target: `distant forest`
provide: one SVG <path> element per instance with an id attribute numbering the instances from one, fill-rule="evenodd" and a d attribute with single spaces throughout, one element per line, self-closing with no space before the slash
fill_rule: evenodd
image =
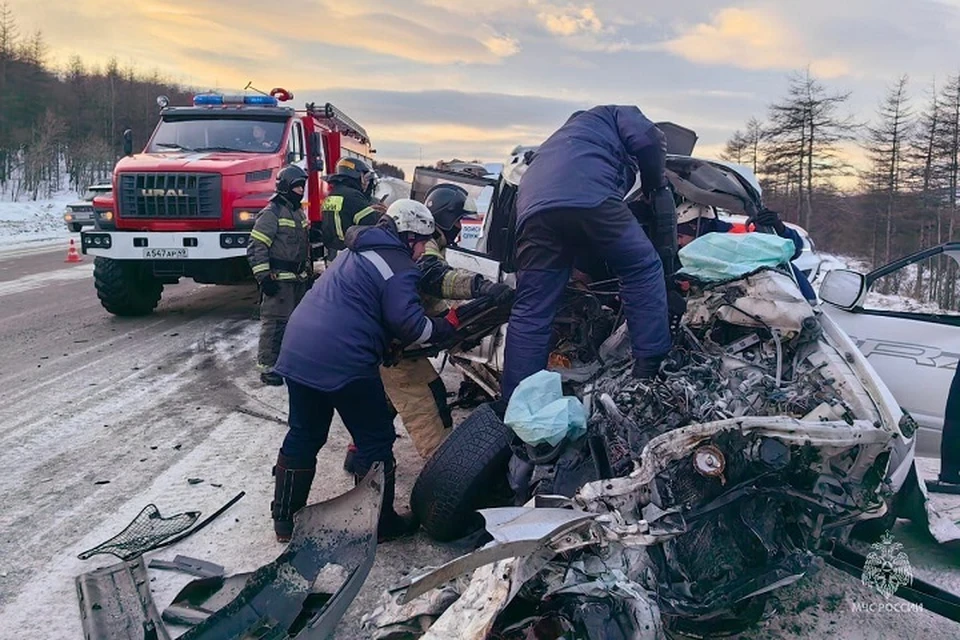
<path id="1" fill-rule="evenodd" d="M 750 118 L 743 129 L 733 133 L 723 154 L 724 159 L 749 166 L 760 178 L 766 205 L 782 212 L 787 220 L 801 224 L 810 233 L 821 249 L 858 257 L 874 268 L 919 250 L 957 239 L 960 228 L 958 209 L 960 193 L 960 75 L 948 76 L 920 90 L 921 98 L 914 103 L 907 76 L 896 77 L 880 100 L 870 121 L 859 121 L 842 112 L 851 94 L 829 91 L 808 71 L 791 74 L 787 95 L 769 106 L 764 119 Z M 944 257 L 884 279 L 880 293 L 903 294 L 950 309 L 960 308 L 956 263 Z M 854 170 L 843 150 L 859 147 L 867 158 L 867 166 Z M 842 193 L 836 186 L 837 177 L 853 178 L 857 187 Z"/>
<path id="2" fill-rule="evenodd" d="M 65 68 L 57 69 L 50 65 L 48 47 L 41 32 L 23 33 L 10 7 L 0 1 L 0 199 L 34 199 L 46 197 L 63 188 L 69 188 L 81 193 L 89 184 L 108 179 L 115 163 L 122 153 L 122 133 L 129 127 L 134 133 L 134 147 L 141 145 L 156 125 L 158 115 L 157 96 L 166 95 L 172 104 L 188 104 L 195 92 L 190 88 L 181 86 L 156 73 L 146 74 L 131 68 L 123 68 L 113 59 L 104 67 L 88 66 L 77 56 L 71 57 Z M 387 163 L 375 163 L 380 174 L 404 178 L 403 170 Z"/>
<path id="3" fill-rule="evenodd" d="M 158 95 L 167 95 L 173 103 L 183 102 L 192 96 L 187 91 L 157 74 L 145 75 L 129 68 L 121 68 L 114 59 L 103 68 L 87 67 L 79 57 L 72 57 L 63 70 L 50 66 L 48 48 L 41 32 L 22 33 L 9 5 L 0 2 L 0 197 L 16 199 L 44 197 L 66 186 L 80 192 L 90 184 L 106 178 L 122 151 L 121 134 L 127 127 L 144 137 L 156 124 L 158 110 L 156 99 Z"/>

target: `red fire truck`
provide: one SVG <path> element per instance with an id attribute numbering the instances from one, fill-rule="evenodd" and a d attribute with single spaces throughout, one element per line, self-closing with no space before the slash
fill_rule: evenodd
<path id="1" fill-rule="evenodd" d="M 331 174 L 341 157 L 352 156 L 371 162 L 372 147 L 364 129 L 334 106 L 309 104 L 302 111 L 283 105 L 294 97 L 284 89 L 275 89 L 268 95 L 238 95 L 205 94 L 194 96 L 193 106 L 168 106 L 166 97 L 159 97 L 160 120 L 141 153 L 133 155 L 131 131 L 124 132 L 125 155 L 114 168 L 111 194 L 94 199 L 95 229 L 82 233 L 81 250 L 95 257 L 95 286 L 103 307 L 117 316 L 147 315 L 157 306 L 164 286 L 185 277 L 207 284 L 234 284 L 253 278 L 245 257 L 250 231 L 259 210 L 265 206 L 273 191 L 277 172 L 289 163 L 303 167 L 309 176 L 303 204 L 312 226 L 311 240 L 317 242 L 322 201 L 330 189 L 322 177 Z"/>

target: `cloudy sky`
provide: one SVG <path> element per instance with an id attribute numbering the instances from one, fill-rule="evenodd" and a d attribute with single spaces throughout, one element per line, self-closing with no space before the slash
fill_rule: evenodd
<path id="1" fill-rule="evenodd" d="M 296 92 L 296 101 L 331 101 L 367 127 L 381 158 L 409 169 L 419 162 L 453 158 L 501 161 L 514 145 L 540 142 L 574 110 L 602 103 L 636 104 L 654 120 L 673 120 L 699 132 L 699 155 L 717 154 L 725 139 L 751 115 L 763 116 L 769 103 L 783 94 L 788 73 L 807 66 L 830 87 L 853 92 L 848 111 L 863 119 L 869 118 L 886 87 L 905 72 L 918 106 L 932 81 L 960 71 L 960 0 L 672 0 L 666 3 L 649 0 L 477 0 L 305 0 L 271 3 L 258 0 L 7 0 L 24 31 L 42 28 L 56 60 L 64 63 L 72 53 L 99 64 L 112 56 L 144 70 L 157 69 L 176 80 L 201 88 L 240 89 L 250 80 L 263 89 L 281 85 Z"/>

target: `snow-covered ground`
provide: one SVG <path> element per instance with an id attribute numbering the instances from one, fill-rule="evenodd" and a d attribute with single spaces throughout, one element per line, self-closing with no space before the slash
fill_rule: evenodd
<path id="1" fill-rule="evenodd" d="M 65 247 L 68 239 L 72 235 L 67 229 L 63 219 L 63 215 L 66 205 L 80 199 L 75 192 L 69 190 L 58 193 L 53 198 L 34 201 L 22 200 L 16 202 L 0 201 L 0 251 L 49 244 L 62 240 Z"/>

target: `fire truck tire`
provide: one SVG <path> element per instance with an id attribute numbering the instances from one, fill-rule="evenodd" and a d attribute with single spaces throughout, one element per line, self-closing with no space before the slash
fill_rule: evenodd
<path id="1" fill-rule="evenodd" d="M 150 274 L 143 273 L 143 266 L 136 262 L 119 261 L 96 256 L 94 264 L 94 273 L 95 287 L 102 306 L 110 313 L 119 316 L 142 316 L 151 313 L 159 303 L 164 285 Z"/>
<path id="2" fill-rule="evenodd" d="M 411 496 L 411 509 L 428 535 L 437 541 L 446 542 L 461 538 L 480 528 L 484 522 L 476 510 L 492 506 L 503 506 L 497 498 L 498 493 L 494 488 L 506 484 L 507 468 L 511 454 L 512 431 L 505 425 L 489 404 L 483 404 L 454 429 L 425 464 L 415 483 Z"/>

